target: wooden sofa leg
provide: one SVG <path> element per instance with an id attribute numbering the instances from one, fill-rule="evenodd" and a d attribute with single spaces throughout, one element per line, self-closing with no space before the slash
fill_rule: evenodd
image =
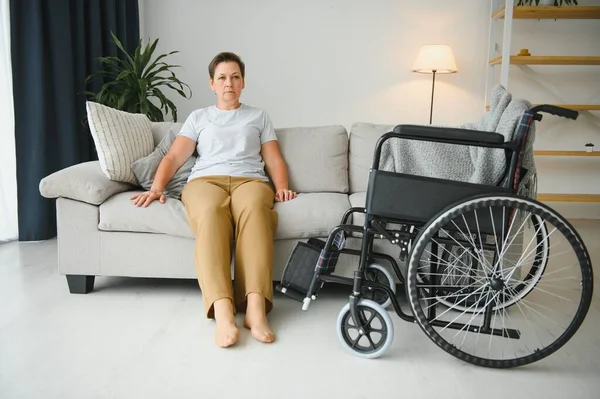
<path id="1" fill-rule="evenodd" d="M 86 294 L 92 291 L 94 284 L 95 276 L 79 275 L 66 275 L 70 293 L 73 294 Z"/>

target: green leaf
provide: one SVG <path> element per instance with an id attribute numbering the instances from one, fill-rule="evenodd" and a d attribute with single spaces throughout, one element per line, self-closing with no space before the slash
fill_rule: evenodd
<path id="1" fill-rule="evenodd" d="M 177 109 L 174 103 L 171 101 L 167 99 L 167 103 L 170 109 L 173 116 L 175 123 L 177 120 Z"/>
<path id="2" fill-rule="evenodd" d="M 171 84 L 167 84 L 168 87 L 178 92 L 179 95 L 185 98 L 188 98 L 186 93 L 182 90 L 175 87 Z"/>
<path id="3" fill-rule="evenodd" d="M 118 98 L 117 107 L 117 109 L 122 110 L 124 110 L 125 106 L 126 97 L 127 96 L 123 95 Z"/>
<path id="4" fill-rule="evenodd" d="M 117 76 L 116 80 L 120 80 L 125 78 L 133 74 L 133 71 L 129 70 L 124 70 Z"/>
<path id="5" fill-rule="evenodd" d="M 162 111 L 152 103 L 150 102 L 148 103 L 149 107 L 149 118 L 153 121 L 157 122 L 161 122 L 164 121 L 164 117 Z"/>
<path id="6" fill-rule="evenodd" d="M 163 78 L 156 75 L 163 72 L 168 71 L 171 66 L 167 64 L 163 64 L 165 65 L 161 67 L 155 71 L 154 71 L 143 76 L 143 78 L 150 80 L 157 78 Z"/>
<path id="7" fill-rule="evenodd" d="M 144 114 L 148 114 L 149 108 L 149 103 L 148 98 L 144 96 L 140 96 L 140 100 L 139 107 L 140 113 Z"/>
<path id="8" fill-rule="evenodd" d="M 172 51 L 172 52 L 158 56 L 153 62 L 146 70 L 143 74 L 143 75 L 147 75 L 148 73 L 152 72 L 154 68 L 158 65 L 160 60 L 166 57 L 179 52 L 180 51 Z"/>
<path id="9" fill-rule="evenodd" d="M 148 90 L 148 82 L 144 79 L 138 79 L 139 88 L 140 90 L 140 94 L 142 94 L 146 95 L 146 94 Z"/>
<path id="10" fill-rule="evenodd" d="M 140 41 L 134 52 L 134 57 L 133 55 L 134 63 L 134 73 L 140 75 L 141 75 L 141 54 L 140 56 L 141 50 L 141 39 Z"/>
<path id="11" fill-rule="evenodd" d="M 166 105 L 168 100 L 166 98 L 162 92 L 158 89 L 153 89 L 152 91 L 154 95 L 160 99 L 161 104 L 161 108 L 165 105 Z"/>
<path id="12" fill-rule="evenodd" d="M 145 50 L 142 55 L 141 66 L 140 74 L 143 75 L 146 68 L 151 59 L 152 55 L 154 52 L 158 43 L 158 39 L 156 39 L 151 45 L 149 44 L 147 45 Z"/>
<path id="13" fill-rule="evenodd" d="M 131 56 L 128 54 L 119 40 L 114 34 L 112 31 L 110 33 L 116 45 L 121 52 L 125 54 L 130 63 L 130 64 L 133 68 L 135 65 L 135 63 Z"/>

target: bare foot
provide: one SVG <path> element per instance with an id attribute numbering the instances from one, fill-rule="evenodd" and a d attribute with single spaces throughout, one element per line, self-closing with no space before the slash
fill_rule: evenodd
<path id="1" fill-rule="evenodd" d="M 236 326 L 235 321 L 231 322 L 221 322 L 217 321 L 217 324 L 215 332 L 215 344 L 220 347 L 224 348 L 227 347 L 232 346 L 238 341 L 239 335 L 239 330 Z"/>
<path id="2" fill-rule="evenodd" d="M 217 300 L 214 304 L 214 310 L 216 323 L 215 338 L 215 344 L 218 346 L 223 348 L 232 346 L 238 341 L 239 335 L 239 330 L 236 324 L 231 300 L 227 298 Z"/>
<path id="3" fill-rule="evenodd" d="M 244 321 L 244 327 L 250 329 L 254 338 L 261 342 L 267 343 L 271 343 L 275 341 L 275 334 L 272 330 L 267 320 L 265 312 L 265 299 L 261 294 L 251 293 L 248 296 L 248 302 L 246 314 Z"/>
<path id="4" fill-rule="evenodd" d="M 254 320 L 250 321 L 247 315 L 244 321 L 244 327 L 250 329 L 252 336 L 256 339 L 261 342 L 267 343 L 271 343 L 275 341 L 275 334 L 271 329 L 267 321 L 265 316 L 263 316 L 263 320 Z"/>

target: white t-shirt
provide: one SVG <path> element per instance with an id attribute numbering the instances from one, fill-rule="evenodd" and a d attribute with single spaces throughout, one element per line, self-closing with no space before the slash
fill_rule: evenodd
<path id="1" fill-rule="evenodd" d="M 264 168 L 264 162 L 260 154 L 262 144 L 277 139 L 274 129 L 267 113 L 263 110 L 243 104 L 239 108 L 232 110 L 221 110 L 214 106 L 203 108 L 192 112 L 178 134 L 196 141 L 198 157 L 189 177 L 188 182 L 195 178 L 203 176 L 226 175 L 231 176 L 256 178 L 268 181 Z"/>

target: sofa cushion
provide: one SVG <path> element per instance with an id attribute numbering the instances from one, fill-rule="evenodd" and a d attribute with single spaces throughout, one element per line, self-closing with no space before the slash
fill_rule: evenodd
<path id="1" fill-rule="evenodd" d="M 366 200 L 366 191 L 364 192 L 360 192 L 354 193 L 349 195 L 349 200 L 351 207 L 364 207 Z M 364 214 L 358 212 L 353 214 L 352 219 L 352 224 L 360 226 L 364 225 L 365 218 Z"/>
<path id="2" fill-rule="evenodd" d="M 143 191 L 137 190 L 118 194 L 110 198 L 101 205 L 99 209 L 99 222 L 98 229 L 106 231 L 121 231 L 155 233 L 166 234 L 176 236 L 194 238 L 187 222 L 184 205 L 181 201 L 168 197 L 163 205 L 156 201 L 152 202 L 148 207 L 136 207 L 130 197 Z"/>
<path id="3" fill-rule="evenodd" d="M 318 237 L 323 237 L 328 235 L 331 229 L 340 224 L 343 214 L 350 206 L 348 195 L 336 193 L 300 193 L 297 198 L 291 201 L 283 202 L 276 202 L 275 208 L 279 215 L 278 227 L 275 238 L 278 239 Z"/>
<path id="4" fill-rule="evenodd" d="M 366 191 L 367 187 L 369 170 L 371 168 L 375 146 L 377 141 L 383 134 L 391 131 L 395 125 L 374 124 L 366 123 L 356 123 L 352 125 L 349 138 L 349 188 L 351 193 Z"/>
<path id="5" fill-rule="evenodd" d="M 110 180 L 103 172 L 98 161 L 91 161 L 74 165 L 55 172 L 47 176 L 40 181 L 39 188 L 40 193 L 43 197 L 50 198 L 54 198 L 63 197 L 95 205 L 101 204 L 108 198 L 116 194 L 130 190 L 135 187 L 131 184 L 120 182 Z"/>
<path id="6" fill-rule="evenodd" d="M 155 201 L 147 207 L 136 207 L 129 198 L 140 190 L 117 194 L 106 201 L 100 207 L 100 219 L 98 229 L 106 231 L 122 231 L 156 233 L 193 238 L 193 234 L 188 224 L 183 203 L 177 199 L 168 198 L 163 205 Z M 312 236 L 326 236 L 332 228 L 338 225 L 344 212 L 350 207 L 347 194 L 327 193 L 303 193 L 291 201 L 274 204 L 279 216 L 278 228 L 275 237 L 276 239 L 299 238 L 306 238 Z"/>
<path id="7" fill-rule="evenodd" d="M 162 159 L 168 152 L 176 137 L 175 128 L 171 128 L 151 154 L 145 157 L 139 159 L 132 163 L 131 168 L 135 175 L 139 185 L 146 190 L 150 190 L 152 186 L 158 167 Z M 187 180 L 196 161 L 196 156 L 191 155 L 175 173 L 165 187 L 165 194 L 172 198 L 180 199 L 183 188 L 187 182 Z"/>
<path id="8" fill-rule="evenodd" d="M 102 171 L 110 180 L 129 183 L 137 184 L 135 176 L 131 169 L 131 163 L 140 158 L 147 156 L 155 149 L 151 128 L 151 122 L 146 115 L 130 113 L 111 108 L 94 102 L 88 101 L 86 105 L 89 125 Z"/>
<path id="9" fill-rule="evenodd" d="M 321 127 L 307 127 L 285 128 L 275 129 L 281 151 L 288 167 L 289 185 L 291 189 L 300 193 L 331 192 L 348 193 L 348 135 L 346 129 L 342 126 L 325 126 Z"/>

